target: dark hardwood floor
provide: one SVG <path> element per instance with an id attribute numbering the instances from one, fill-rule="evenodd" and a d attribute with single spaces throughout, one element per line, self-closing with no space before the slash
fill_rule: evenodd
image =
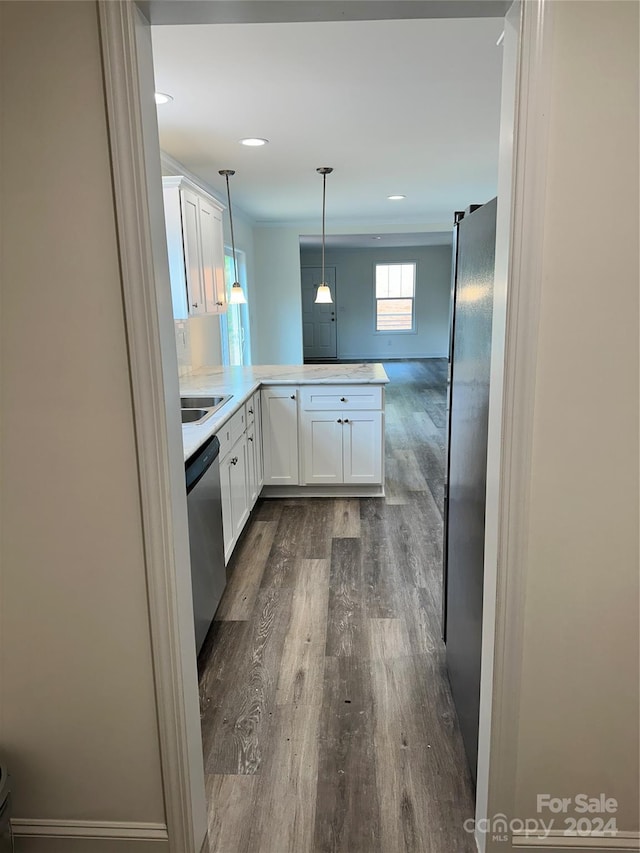
<path id="1" fill-rule="evenodd" d="M 387 498 L 261 500 L 234 556 L 231 578 L 200 659 L 201 711 L 211 853 L 433 853 L 472 853 L 476 846 L 462 824 L 473 815 L 473 791 L 446 674 L 440 624 L 446 365 L 444 360 L 385 363 L 390 380 L 386 397 L 386 458 Z"/>

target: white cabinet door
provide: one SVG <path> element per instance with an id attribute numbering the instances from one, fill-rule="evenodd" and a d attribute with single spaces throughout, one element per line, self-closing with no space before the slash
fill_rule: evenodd
<path id="1" fill-rule="evenodd" d="M 235 541 L 242 531 L 249 515 L 249 501 L 247 487 L 247 444 L 246 437 L 244 433 L 235 444 L 231 451 L 229 463 L 230 467 L 230 477 L 231 503 L 234 534 Z"/>
<path id="2" fill-rule="evenodd" d="M 297 388 L 291 386 L 285 387 L 272 386 L 262 390 L 262 412 L 264 471 L 264 483 L 270 485 L 299 485 L 298 441 Z"/>
<path id="3" fill-rule="evenodd" d="M 262 436 L 261 397 L 260 390 L 253 395 L 253 403 L 255 422 L 256 469 L 257 491 L 259 496 L 264 481 L 263 441 Z"/>
<path id="4" fill-rule="evenodd" d="M 229 560 L 237 540 L 248 518 L 250 509 L 249 505 L 247 481 L 248 472 L 246 435 L 242 434 L 236 441 L 231 449 L 220 462 L 220 471 L 225 562 Z"/>
<path id="5" fill-rule="evenodd" d="M 223 207 L 213 198 L 183 176 L 164 176 L 163 181 L 163 196 L 174 319 L 185 319 L 189 316 L 222 313 L 226 311 L 226 302 L 224 276 L 224 249 L 222 219 Z"/>
<path id="6" fill-rule="evenodd" d="M 232 552 L 235 543 L 233 517 L 231 494 L 232 494 L 231 481 L 231 470 L 233 466 L 230 465 L 231 453 L 229 453 L 220 463 L 221 499 L 222 503 L 223 533 L 225 563 L 227 563 Z"/>
<path id="7" fill-rule="evenodd" d="M 343 420 L 343 439 L 342 443 L 343 453 L 343 483 L 348 484 L 382 484 L 383 428 L 383 413 L 379 411 L 366 412 L 350 411 L 341 416 Z"/>
<path id="8" fill-rule="evenodd" d="M 224 283 L 224 249 L 221 212 L 204 199 L 200 197 L 198 210 L 201 246 L 202 268 L 202 278 L 205 309 L 206 313 L 224 313 L 226 309 L 226 303 Z"/>
<path id="9" fill-rule="evenodd" d="M 186 277 L 189 313 L 193 315 L 198 315 L 206 313 L 206 306 L 204 296 L 200 245 L 199 208 L 199 197 L 188 189 L 182 189 L 181 195 L 183 246 Z"/>
<path id="10" fill-rule="evenodd" d="M 247 488 L 249 509 L 252 509 L 257 499 L 258 493 L 257 464 L 257 458 L 256 429 L 255 420 L 248 426 L 246 433 L 247 443 Z"/>
<path id="11" fill-rule="evenodd" d="M 339 484 L 343 482 L 343 414 L 339 412 L 303 412 L 301 422 L 301 433 L 303 452 L 303 480 L 305 484 Z"/>

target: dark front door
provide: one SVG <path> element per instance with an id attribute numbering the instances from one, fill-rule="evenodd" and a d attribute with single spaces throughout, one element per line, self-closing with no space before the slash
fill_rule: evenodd
<path id="1" fill-rule="evenodd" d="M 452 690 L 467 754 L 474 779 L 477 769 L 482 624 L 486 470 L 495 247 L 496 203 L 495 199 L 462 218 L 458 226 L 458 245 L 455 289 L 451 387 L 447 524 L 446 623 L 446 656 Z"/>

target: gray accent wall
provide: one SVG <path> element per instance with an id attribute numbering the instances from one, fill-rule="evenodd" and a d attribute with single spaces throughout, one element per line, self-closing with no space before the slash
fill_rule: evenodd
<path id="1" fill-rule="evenodd" d="M 336 267 L 337 358 L 349 359 L 370 358 L 446 357 L 448 352 L 450 287 L 451 269 L 451 245 L 423 247 L 327 250 L 326 265 Z M 416 333 L 376 333 L 375 328 L 374 272 L 376 263 L 405 262 L 416 261 Z M 317 250 L 301 250 L 301 266 L 319 266 L 322 258 Z"/>

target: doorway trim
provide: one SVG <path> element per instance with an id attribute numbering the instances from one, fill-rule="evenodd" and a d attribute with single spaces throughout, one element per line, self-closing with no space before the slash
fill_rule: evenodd
<path id="1" fill-rule="evenodd" d="M 150 635 L 167 836 L 170 853 L 198 853 L 206 831 L 202 759 L 194 761 L 193 737 L 195 729 L 200 746 L 200 723 L 188 693 L 194 688 L 197 710 L 197 682 L 192 610 L 184 612 L 184 573 L 189 567 L 188 543 L 176 522 L 177 485 L 174 476 L 176 462 L 184 478 L 180 430 L 168 428 L 171 403 L 166 400 L 165 368 L 162 312 L 171 312 L 171 300 L 159 301 L 156 279 L 159 273 L 154 255 L 154 241 L 147 185 L 147 157 L 140 90 L 141 70 L 138 61 L 137 29 L 142 16 L 130 0 L 97 0 L 115 211 L 135 430 L 146 575 Z M 176 388 L 175 418 L 178 423 L 177 357 L 173 338 Z M 193 780 L 200 776 L 202 791 L 194 790 Z M 168 261 L 164 252 L 165 277 L 168 282 Z M 182 498 L 186 524 L 186 492 Z M 158 168 L 158 193 L 162 185 Z"/>
<path id="2" fill-rule="evenodd" d="M 182 449 L 165 398 L 161 329 L 166 328 L 171 303 L 158 299 L 147 184 L 148 168 L 140 109 L 138 51 L 135 35 L 137 8 L 133 0 L 98 0 L 115 202 L 137 442 L 152 651 L 169 850 L 173 853 L 198 853 L 206 823 L 196 816 L 204 799 L 204 777 L 200 784 L 192 747 L 194 730 L 200 733 L 200 722 L 187 691 L 193 689 L 194 654 L 187 615 L 177 600 L 183 553 L 178 554 L 172 466 L 182 462 Z M 491 607 L 485 610 L 481 712 L 485 747 L 482 758 L 483 789 L 478 791 L 476 818 L 483 818 L 512 801 L 512 767 L 517 729 L 515 678 L 519 675 L 522 646 L 522 604 L 527 568 L 523 556 L 526 539 L 528 477 L 531 454 L 530 415 L 534 401 L 544 210 L 546 131 L 550 94 L 548 58 L 552 33 L 551 0 L 515 0 L 522 11 L 515 91 L 512 191 L 508 211 L 497 231 L 507 255 L 502 326 L 503 352 L 494 351 L 501 382 L 490 403 L 490 436 L 488 467 L 487 522 L 492 531 L 490 550 L 485 550 L 485 604 L 491 597 Z M 491 849 L 477 836 L 479 850 Z"/>

